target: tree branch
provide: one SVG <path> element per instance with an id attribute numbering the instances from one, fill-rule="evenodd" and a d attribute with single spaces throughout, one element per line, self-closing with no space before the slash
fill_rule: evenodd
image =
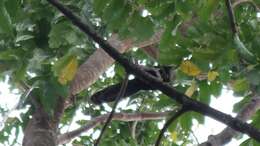
<path id="1" fill-rule="evenodd" d="M 102 129 L 101 128 L 101 132 L 99 136 L 94 145 L 94 146 L 98 146 L 103 134 L 104 134 L 105 131 L 108 125 L 111 121 L 115 112 L 115 110 L 121 98 L 122 97 L 124 96 L 128 83 L 128 76 L 129 78 L 127 71 L 125 77 L 125 78 L 122 84 L 119 92 L 117 96 L 111 112 L 110 113 Z"/>
<path id="2" fill-rule="evenodd" d="M 252 0 L 238 0 L 234 1 L 234 3 L 232 5 L 233 10 L 234 8 L 244 3 L 248 3 L 254 6 L 256 10 L 258 10 L 259 12 L 260 9 L 258 5 Z"/>
<path id="3" fill-rule="evenodd" d="M 95 104 L 102 104 L 102 103 L 115 101 L 121 86 L 122 86 L 122 83 L 116 83 L 118 84 L 111 85 L 95 93 L 90 97 L 91 101 Z M 173 80 L 175 77 L 174 67 L 170 66 L 150 67 L 149 68 L 144 66 L 142 66 L 146 72 L 147 72 L 155 76 L 159 79 L 164 82 L 168 82 L 173 81 Z M 142 80 L 137 77 L 137 78 L 128 81 L 127 89 L 126 90 L 124 96 L 120 97 L 128 97 L 136 93 L 141 90 L 154 90 L 155 88 L 149 84 L 145 84 Z"/>
<path id="4" fill-rule="evenodd" d="M 200 146 L 209 146 L 207 145 L 215 146 L 219 146 L 224 145 L 229 142 L 230 142 L 233 137 L 239 133 L 229 127 L 226 128 L 218 134 L 209 136 L 207 141 L 199 145 Z M 237 118 L 244 122 L 245 122 L 250 119 L 250 117 L 254 115 L 256 112 L 256 111 L 260 109 L 260 97 L 254 97 L 242 110 L 238 113 Z"/>
<path id="5" fill-rule="evenodd" d="M 238 30 L 237 32 L 237 29 L 236 23 L 233 10 L 231 2 L 231 0 L 225 0 L 228 13 L 230 21 L 230 25 L 233 35 L 237 34 Z"/>
<path id="6" fill-rule="evenodd" d="M 162 139 L 163 135 L 169 126 L 179 117 L 183 114 L 188 111 L 188 109 L 184 107 L 183 106 L 180 110 L 175 113 L 174 114 L 164 125 L 164 126 L 160 132 L 160 133 L 156 141 L 155 146 L 160 146 L 160 143 Z"/>
<path id="7" fill-rule="evenodd" d="M 146 72 L 138 66 L 130 62 L 124 57 L 114 48 L 110 45 L 87 25 L 86 25 L 76 16 L 69 10 L 56 0 L 46 0 L 49 2 L 65 15 L 69 19 L 73 22 L 72 23 L 85 33 L 95 41 L 112 57 L 132 73 L 142 79 L 147 83 L 152 85 L 163 93 L 175 100 L 181 104 L 188 106 L 192 110 L 215 119 L 227 125 L 236 130 L 246 134 L 260 142 L 260 132 L 252 126 L 233 117 L 229 115 L 212 108 L 205 104 L 197 101 L 186 96 L 184 94 L 177 91 L 168 84 L 164 83 L 157 79 L 153 76 Z"/>
<path id="8" fill-rule="evenodd" d="M 70 87 L 70 93 L 74 95 L 80 92 L 85 89 L 86 89 L 97 80 L 102 73 L 114 62 L 114 59 L 109 56 L 102 48 L 98 48 L 79 68 L 74 78 Z M 114 34 L 109 38 L 108 39 L 109 44 L 115 48 L 121 53 L 123 53 L 134 47 L 140 48 L 144 48 L 158 43 L 160 40 L 163 30 L 159 30 L 149 39 L 145 41 L 138 43 L 133 43 L 132 39 L 119 40 L 118 35 Z M 90 71 L 89 68 L 93 68 Z"/>
<path id="9" fill-rule="evenodd" d="M 74 96 L 72 95 L 75 95 L 85 89 L 86 89 L 96 81 L 100 76 L 108 67 L 114 63 L 114 59 L 107 54 L 102 48 L 98 48 L 78 69 L 74 78 L 71 84 L 70 85 L 70 93 L 71 97 L 66 100 L 65 108 L 66 108 L 71 105 L 74 100 Z M 159 30 L 149 39 L 145 41 L 139 43 L 135 43 L 130 39 L 121 40 L 119 39 L 117 34 L 114 34 L 107 40 L 110 45 L 116 48 L 121 53 L 127 52 L 130 49 L 134 47 L 140 48 L 144 49 L 142 50 L 146 52 L 148 51 L 145 48 L 158 43 L 160 40 L 163 30 Z M 88 69 L 91 68 L 91 70 Z"/>
<path id="10" fill-rule="evenodd" d="M 160 113 L 152 112 L 144 112 L 142 113 L 115 113 L 112 118 L 112 120 L 127 122 L 133 121 L 137 121 L 154 120 L 159 120 L 163 119 L 168 116 L 170 112 L 158 112 Z M 67 133 L 62 134 L 58 136 L 58 143 L 61 144 L 65 144 L 69 142 L 74 138 L 81 135 L 83 132 L 87 132 L 88 130 L 92 129 L 105 122 L 109 115 L 110 114 L 106 114 L 94 118 L 90 121 L 84 126 L 78 129 L 71 131 Z"/>
<path id="11" fill-rule="evenodd" d="M 60 95 L 57 99 L 56 104 L 54 111 L 54 114 L 52 120 L 52 125 L 53 129 L 58 129 L 58 128 L 60 121 L 65 109 L 64 104 L 65 106 L 65 101 L 64 97 L 60 97 Z"/>

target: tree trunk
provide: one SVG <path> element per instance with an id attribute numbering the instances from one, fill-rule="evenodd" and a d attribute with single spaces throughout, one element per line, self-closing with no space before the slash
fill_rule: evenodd
<path id="1" fill-rule="evenodd" d="M 25 129 L 24 133 L 23 146 L 56 146 L 57 140 L 56 130 L 52 128 L 51 129 L 49 117 L 47 113 L 45 112 L 38 112 L 34 114 L 32 119 L 28 122 L 27 126 Z"/>

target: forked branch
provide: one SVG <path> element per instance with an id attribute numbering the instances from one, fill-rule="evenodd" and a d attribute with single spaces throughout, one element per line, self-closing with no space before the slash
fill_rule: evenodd
<path id="1" fill-rule="evenodd" d="M 114 48 L 110 45 L 87 25 L 86 25 L 76 16 L 72 12 L 66 8 L 59 2 L 56 0 L 46 0 L 49 2 L 65 15 L 69 19 L 73 22 L 72 23 L 85 33 L 101 46 L 106 52 L 118 62 L 123 65 L 126 70 L 128 70 L 135 75 L 144 80 L 144 82 L 148 83 L 152 85 L 163 93 L 179 103 L 189 107 L 193 111 L 197 112 L 215 119 L 223 123 L 236 130 L 246 134 L 260 142 L 260 132 L 256 128 L 229 115 L 212 108 L 205 104 L 197 101 L 188 97 L 182 93 L 179 92 L 166 83 L 164 83 L 137 66 L 124 57 Z"/>
<path id="2" fill-rule="evenodd" d="M 94 145 L 94 146 L 98 146 L 99 143 L 108 125 L 111 121 L 115 112 L 115 110 L 122 96 L 123 97 L 124 95 L 127 87 L 128 81 L 128 73 L 126 73 L 125 78 L 121 86 L 120 90 L 113 106 L 112 110 L 109 115 L 103 127 L 99 136 Z"/>
<path id="3" fill-rule="evenodd" d="M 174 114 L 164 125 L 164 126 L 160 132 L 160 133 L 156 141 L 155 146 L 160 146 L 160 143 L 165 132 L 170 125 L 179 117 L 183 114 L 188 111 L 188 109 L 184 107 L 175 113 Z"/>
<path id="4" fill-rule="evenodd" d="M 138 121 L 155 120 L 159 120 L 164 119 L 172 112 L 157 112 L 159 113 L 153 112 L 143 112 L 139 113 L 114 113 L 112 120 L 119 121 L 127 122 L 134 121 Z M 78 129 L 62 134 L 58 136 L 58 143 L 61 144 L 65 144 L 69 142 L 74 138 L 81 135 L 83 132 L 87 132 L 88 130 L 92 129 L 105 122 L 109 116 L 109 114 L 105 114 L 94 118 L 88 122 L 85 126 L 81 127 Z"/>

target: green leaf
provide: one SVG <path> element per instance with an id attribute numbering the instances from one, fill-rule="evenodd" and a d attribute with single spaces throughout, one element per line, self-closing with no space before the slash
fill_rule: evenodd
<path id="1" fill-rule="evenodd" d="M 260 94 L 260 82 L 258 70 L 260 53 L 260 27 L 254 6 L 249 3 L 237 6 L 234 10 L 239 30 L 239 39 L 231 37 L 230 28 L 225 10 L 225 1 L 209 0 L 202 1 L 192 0 L 84 0 L 78 1 L 64 0 L 63 4 L 81 18 L 82 22 L 90 25 L 102 38 L 107 39 L 113 34 L 118 34 L 120 40 L 131 40 L 133 45 L 141 43 L 148 45 L 152 42 L 148 39 L 155 33 L 164 30 L 159 42 L 151 46 L 160 50 L 159 61 L 149 58 L 140 47 L 137 51 L 129 51 L 125 57 L 134 56 L 140 64 L 147 66 L 174 64 L 178 67 L 174 71 L 177 75 L 170 84 L 180 93 L 189 93 L 190 97 L 208 104 L 211 95 L 219 96 L 224 85 L 235 84 L 235 89 L 243 93 L 244 99 L 234 106 L 234 111 L 238 112 L 252 99 L 248 94 L 253 93 Z M 48 113 L 52 114 L 59 96 L 66 98 L 69 90 L 67 86 L 62 86 L 58 79 L 63 83 L 71 80 L 76 69 L 76 64 L 83 64 L 96 49 L 97 45 L 92 39 L 88 38 L 67 19 L 50 5 L 46 0 L 1 0 L 0 7 L 0 80 L 5 82 L 7 78 L 12 89 L 20 88 L 16 81 L 21 80 L 31 87 L 35 86 L 37 93 L 31 93 L 43 103 L 44 108 Z M 107 129 L 106 134 L 101 145 L 130 146 L 146 146 L 153 145 L 160 131 L 158 127 L 158 121 L 138 121 L 135 131 L 135 138 L 131 137 L 132 122 L 125 122 L 113 121 Z M 64 128 L 71 123 L 76 112 L 80 112 L 84 115 L 94 118 L 108 112 L 104 105 L 96 106 L 88 102 L 84 103 L 86 97 L 90 97 L 93 93 L 113 84 L 121 82 L 125 73 L 123 67 L 116 64 L 114 69 L 115 73 L 114 78 L 108 77 L 107 73 L 103 74 L 91 87 L 78 94 L 74 106 L 67 107 L 59 124 L 59 128 Z M 142 112 L 149 111 L 153 112 L 174 110 L 181 105 L 158 91 L 145 91 L 126 98 L 127 105 L 119 110 L 129 113 L 138 111 Z M 193 112 L 189 112 L 179 118 L 169 127 L 176 144 L 171 140 L 169 134 L 162 142 L 162 146 L 174 146 L 179 145 L 183 146 L 196 144 L 190 134 L 195 120 L 203 124 L 205 115 Z M 0 134 L 0 143 L 8 145 L 16 145 L 20 140 L 9 136 L 20 134 L 27 124 L 33 112 L 34 105 L 29 110 L 20 114 L 22 120 L 15 118 L 8 118 Z M 190 76 L 181 71 L 179 67 L 183 60 L 188 60 L 195 64 L 199 71 Z M 75 145 L 93 145 L 93 135 L 101 126 L 100 124 L 91 135 L 81 136 L 71 142 Z M 30 103 L 25 93 L 21 98 L 19 108 L 24 109 Z M 254 126 L 259 127 L 259 112 L 249 120 Z M 91 121 L 81 116 L 76 123 L 84 125 Z M 251 139 L 243 145 L 259 145 Z M 248 61 L 242 54 L 253 55 L 252 61 Z M 0 107 L 0 115 L 7 113 L 5 108 Z M 196 81 L 197 88 L 193 85 L 187 90 L 192 81 Z M 191 66 L 185 72 L 189 73 Z M 205 78 L 208 72 L 208 79 Z M 144 12 L 148 12 L 145 17 Z M 259 4 L 258 0 L 254 3 Z"/>
<path id="2" fill-rule="evenodd" d="M 35 42 L 37 46 L 37 47 L 42 48 L 48 48 L 49 46 L 49 41 L 48 43 L 49 39 L 48 36 L 50 32 L 51 28 L 51 22 L 46 19 L 42 19 L 36 22 L 37 30 L 37 34 L 35 34 Z"/>
<path id="3" fill-rule="evenodd" d="M 173 142 L 171 146 L 180 146 L 178 144 L 174 143 Z"/>
<path id="4" fill-rule="evenodd" d="M 195 64 L 189 60 L 186 60 L 182 61 L 182 62 L 180 66 L 180 69 L 181 71 L 189 76 L 196 76 L 200 74 L 201 72 L 200 68 Z"/>
<path id="5" fill-rule="evenodd" d="M 238 52 L 236 50 L 232 49 L 226 49 L 224 55 L 222 51 L 221 50 L 221 54 L 218 55 L 220 55 L 218 59 L 215 63 L 219 66 L 222 67 L 226 65 L 230 65 L 231 63 L 231 65 L 239 62 Z"/>
<path id="6" fill-rule="evenodd" d="M 9 50 L 1 51 L 0 54 L 0 60 L 18 60 L 19 58 L 18 53 L 11 49 L 7 49 Z"/>
<path id="7" fill-rule="evenodd" d="M 58 77 L 62 71 L 69 63 L 72 59 L 76 57 L 75 53 L 73 52 L 68 52 L 67 54 L 62 57 L 57 61 L 55 62 L 52 68 L 52 69 L 54 73 L 54 75 Z"/>
<path id="8" fill-rule="evenodd" d="M 260 142 L 259 142 L 254 139 L 252 139 L 253 141 L 253 146 L 259 146 L 260 144 Z"/>
<path id="9" fill-rule="evenodd" d="M 202 114 L 195 112 L 190 113 L 192 114 L 193 118 L 197 120 L 200 124 L 204 124 L 205 120 L 205 116 L 202 115 Z"/>
<path id="10" fill-rule="evenodd" d="M 60 84 L 65 85 L 74 78 L 75 75 L 78 67 L 78 62 L 76 56 L 72 57 L 69 61 L 68 64 L 63 67 L 59 74 L 58 79 L 59 83 L 62 83 Z"/>
<path id="11" fill-rule="evenodd" d="M 1 0 L 0 3 L 0 33 L 5 33 L 9 35 L 13 35 L 13 28 L 10 16 L 7 11 L 5 7 L 5 4 L 3 0 Z"/>
<path id="12" fill-rule="evenodd" d="M 173 20 L 166 23 L 166 28 L 163 34 L 159 45 L 160 51 L 159 62 L 162 64 L 172 64 L 179 65 L 184 57 L 189 55 L 190 53 L 187 49 L 186 47 L 183 47 L 179 45 L 176 45 L 176 41 L 177 39 L 181 39 L 177 32 L 178 32 L 178 27 L 181 23 L 181 18 L 179 15 L 175 15 Z"/>
<path id="13" fill-rule="evenodd" d="M 259 94 L 260 94 L 260 85 L 257 85 L 256 88 L 256 93 Z"/>
<path id="14" fill-rule="evenodd" d="M 151 12 L 154 17 L 159 20 L 163 20 L 165 18 L 173 16 L 176 12 L 175 10 L 175 6 L 176 6 L 174 1 L 168 1 L 168 3 L 162 2 L 160 3 L 162 4 L 159 4 L 153 7 L 154 8 L 149 8 L 149 12 Z"/>
<path id="15" fill-rule="evenodd" d="M 186 113 L 185 115 L 181 116 L 179 120 L 180 120 L 180 124 L 183 130 L 188 131 L 190 131 L 192 124 L 192 117 L 191 113 Z"/>
<path id="16" fill-rule="evenodd" d="M 216 71 L 209 71 L 207 75 L 207 80 L 211 82 L 215 80 L 219 75 L 220 74 Z"/>
<path id="17" fill-rule="evenodd" d="M 212 60 L 216 59 L 219 55 L 216 51 L 215 49 L 207 48 L 204 48 L 200 49 L 194 49 L 192 54 L 193 58 L 199 59 L 202 60 Z"/>
<path id="18" fill-rule="evenodd" d="M 221 82 L 225 84 L 226 83 L 231 79 L 231 74 L 230 74 L 228 69 L 230 69 L 225 67 L 223 68 L 219 71 L 220 73 L 219 78 Z"/>
<path id="19" fill-rule="evenodd" d="M 51 78 L 43 84 L 42 83 L 43 95 L 42 102 L 44 106 L 47 111 L 52 112 L 57 102 L 57 100 L 59 97 L 64 98 L 66 98 L 68 95 L 69 90 L 67 86 L 63 86 L 57 82 L 57 79 L 53 78 Z"/>
<path id="20" fill-rule="evenodd" d="M 251 138 L 250 138 L 246 140 L 239 145 L 242 146 L 259 146 L 260 144 L 260 143 L 255 140 Z"/>
<path id="21" fill-rule="evenodd" d="M 204 5 L 202 9 L 201 9 L 199 14 L 201 18 L 204 22 L 209 22 L 208 20 L 214 10 L 218 5 L 219 1 L 217 0 L 206 0 L 205 2 L 204 0 Z"/>
<path id="22" fill-rule="evenodd" d="M 208 104 L 210 101 L 210 96 L 211 94 L 209 84 L 208 85 L 207 81 L 203 81 L 199 83 L 199 101 L 203 101 L 201 102 L 206 103 Z"/>
<path id="23" fill-rule="evenodd" d="M 159 109 L 163 109 L 163 108 L 175 105 L 176 103 L 171 99 L 167 96 L 163 94 L 161 94 L 159 98 L 160 100 L 153 104 L 154 107 Z"/>
<path id="24" fill-rule="evenodd" d="M 102 12 L 103 12 L 107 5 L 111 0 L 94 0 L 93 3 L 93 8 L 96 14 L 100 16 L 101 16 Z"/>
<path id="25" fill-rule="evenodd" d="M 51 48 L 57 48 L 61 47 L 65 45 L 72 44 L 78 40 L 77 36 L 75 32 L 72 28 L 71 24 L 65 21 L 66 22 L 61 22 L 53 25 L 49 34 L 49 44 Z"/>
<path id="26" fill-rule="evenodd" d="M 184 17 L 189 17 L 189 13 L 191 12 L 193 4 L 192 6 L 192 3 L 189 1 L 180 0 L 176 1 L 176 11 L 179 13 Z"/>
<path id="27" fill-rule="evenodd" d="M 220 96 L 222 89 L 222 84 L 220 82 L 216 81 L 212 82 L 211 82 L 209 86 L 210 89 L 210 93 L 216 97 Z"/>
<path id="28" fill-rule="evenodd" d="M 111 0 L 108 5 L 104 10 L 104 13 L 102 18 L 108 22 L 109 23 L 110 21 L 114 21 L 116 20 L 116 16 L 117 18 L 124 9 L 125 1 L 126 0 Z"/>
<path id="29" fill-rule="evenodd" d="M 65 98 L 68 96 L 68 91 L 69 91 L 67 86 L 60 85 L 56 80 L 57 79 L 53 79 L 49 84 L 51 86 L 48 86 L 53 88 L 49 90 L 54 92 L 48 92 L 49 96 L 51 94 L 53 95 L 57 95 L 62 97 Z"/>
<path id="30" fill-rule="evenodd" d="M 123 32 L 127 30 L 124 30 L 128 28 L 123 27 L 127 25 L 128 21 L 124 20 L 130 16 L 131 12 L 132 9 L 130 5 L 122 3 L 124 1 L 118 0 L 121 1 L 121 5 L 123 5 L 119 8 L 118 6 L 116 9 L 112 10 L 113 15 L 109 16 L 106 17 L 108 17 L 106 21 L 107 21 L 108 27 L 107 25 L 108 29 L 109 29 L 113 32 L 117 32 L 117 31 L 122 35 L 120 32 Z"/>
<path id="31" fill-rule="evenodd" d="M 21 41 L 25 41 L 33 38 L 35 37 L 31 35 L 20 35 L 22 36 L 18 36 L 15 41 L 17 43 Z"/>
<path id="32" fill-rule="evenodd" d="M 248 81 L 244 78 L 236 80 L 235 80 L 233 84 L 232 85 L 233 91 L 239 94 L 242 94 L 246 92 L 246 90 L 247 92 L 249 88 L 249 84 Z"/>
<path id="33" fill-rule="evenodd" d="M 165 24 L 166 26 L 166 28 L 162 36 L 160 43 L 160 49 L 173 48 L 175 48 L 171 46 L 175 46 L 175 42 L 176 43 L 174 38 L 176 37 L 172 35 L 174 34 L 172 34 L 173 30 L 177 31 L 178 27 L 181 22 L 181 18 L 180 16 L 176 14 L 173 19 Z"/>
<path id="34" fill-rule="evenodd" d="M 154 25 L 150 19 L 149 17 L 143 17 L 137 12 L 135 12 L 131 17 L 129 21 L 131 22 L 129 24 L 131 35 L 139 41 L 143 41 L 147 39 L 153 35 L 154 33 Z"/>
<path id="35" fill-rule="evenodd" d="M 27 69 L 28 63 L 22 62 L 20 63 L 19 64 L 16 71 L 14 73 L 14 79 L 18 81 L 26 79 L 25 78 L 25 77 Z"/>
<path id="36" fill-rule="evenodd" d="M 17 15 L 22 15 L 18 13 L 21 12 L 21 6 L 20 8 L 21 3 L 20 5 L 20 0 L 7 0 L 5 3 L 6 9 L 10 16 L 13 22 L 16 21 L 17 21 Z"/>
<path id="37" fill-rule="evenodd" d="M 246 74 L 247 80 L 248 80 L 250 84 L 257 85 L 259 85 L 260 83 L 260 77 L 259 79 L 260 75 L 260 70 L 255 69 L 251 71 Z"/>
<path id="38" fill-rule="evenodd" d="M 251 124 L 258 129 L 260 128 L 259 121 L 260 123 L 260 110 L 258 110 L 254 115 L 252 119 L 252 123 Z"/>
<path id="39" fill-rule="evenodd" d="M 254 52 L 252 53 L 257 53 L 255 54 L 259 57 L 257 58 L 260 58 L 260 49 L 257 48 L 260 48 L 260 43 L 259 39 L 260 41 L 260 36 L 256 36 L 252 41 L 252 49 Z"/>
<path id="40" fill-rule="evenodd" d="M 175 48 L 169 48 L 161 49 L 160 52 L 159 60 L 160 64 L 171 65 L 173 64 L 178 65 L 182 62 L 183 57 L 187 56 L 189 54 L 188 50 L 187 50 L 184 48 L 177 47 Z"/>
<path id="41" fill-rule="evenodd" d="M 179 68 L 176 73 L 176 80 L 181 83 L 187 82 L 188 81 L 192 79 L 192 77 L 190 77 L 184 73 L 183 73 Z M 186 88 L 183 88 L 183 94 L 186 90 Z"/>
<path id="42" fill-rule="evenodd" d="M 245 105 L 249 103 L 251 101 L 251 97 L 247 96 L 245 96 L 242 100 L 234 104 L 233 108 L 233 112 L 237 112 L 236 113 L 240 111 L 241 111 L 242 108 L 246 106 Z"/>
<path id="43" fill-rule="evenodd" d="M 253 146 L 252 140 L 250 139 L 248 139 L 246 140 L 239 145 L 241 146 Z"/>

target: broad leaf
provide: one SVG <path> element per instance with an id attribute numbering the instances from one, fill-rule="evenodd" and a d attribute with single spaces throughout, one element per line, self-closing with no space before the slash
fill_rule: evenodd
<path id="1" fill-rule="evenodd" d="M 219 73 L 215 71 L 209 71 L 207 75 L 208 81 L 214 81 L 217 77 L 218 75 L 219 77 Z"/>
<path id="2" fill-rule="evenodd" d="M 201 72 L 201 70 L 194 64 L 190 61 L 188 60 L 186 60 L 182 62 L 180 66 L 180 70 L 186 74 L 190 76 L 196 76 L 200 74 Z"/>
<path id="3" fill-rule="evenodd" d="M 233 84 L 232 82 L 232 87 L 234 91 L 235 92 L 239 94 L 242 94 L 246 92 L 246 90 L 247 92 L 249 88 L 249 84 L 248 81 L 244 78 L 236 80 L 235 80 Z"/>
<path id="4" fill-rule="evenodd" d="M 0 3 L 0 33 L 5 33 L 9 35 L 13 35 L 13 28 L 10 16 L 7 11 L 5 7 L 5 4 L 3 0 L 1 0 Z"/>
<path id="5" fill-rule="evenodd" d="M 59 82 L 63 85 L 67 84 L 67 82 L 71 81 L 75 75 L 75 74 L 77 70 L 78 64 L 76 56 L 72 54 L 69 53 L 67 54 L 61 58 L 54 64 L 53 69 L 54 73 L 58 78 Z"/>

